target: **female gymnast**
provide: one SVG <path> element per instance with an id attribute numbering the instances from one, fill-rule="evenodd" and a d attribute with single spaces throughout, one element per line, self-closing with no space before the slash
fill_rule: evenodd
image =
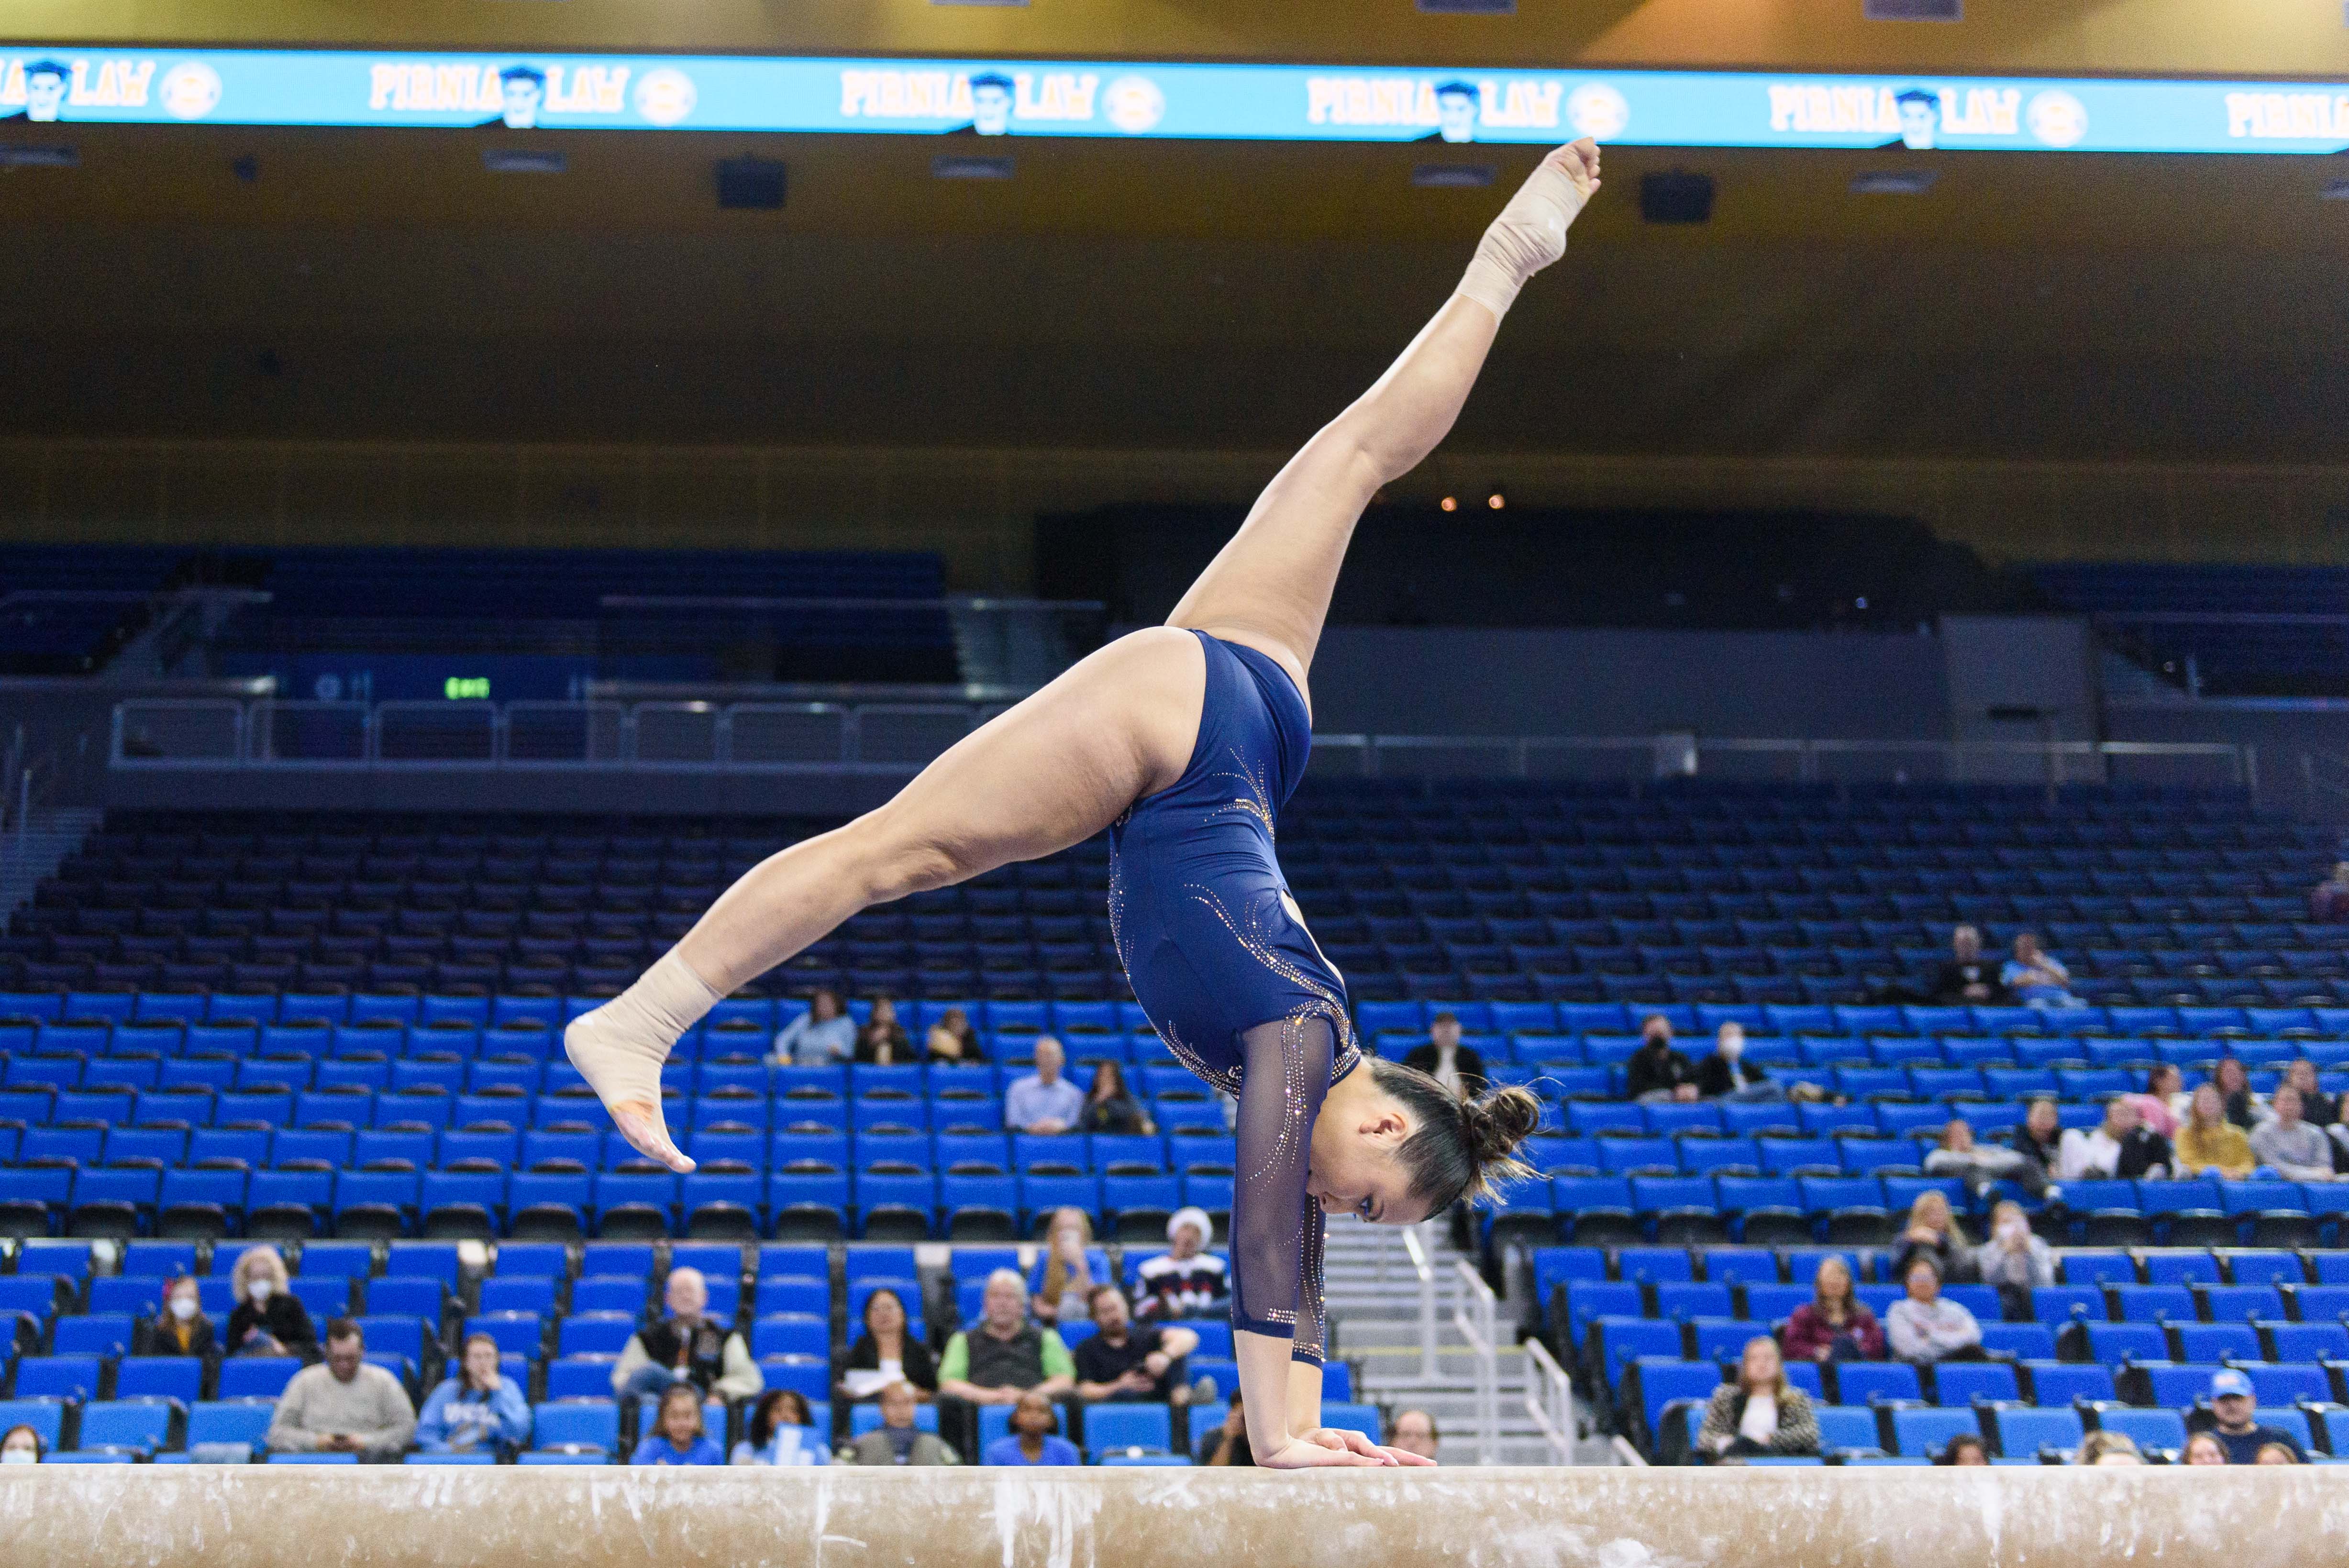
<path id="1" fill-rule="evenodd" d="M 1112 836 L 1108 916 L 1135 995 L 1174 1055 L 1200 1078 L 1237 1098 L 1238 1166 L 1232 1214 L 1232 1320 L 1250 1446 L 1259 1467 L 1418 1465 L 1433 1461 L 1321 1427 L 1321 1239 L 1326 1214 L 1408 1225 L 1520 1170 L 1510 1153 L 1537 1123 L 1537 1101 L 1517 1088 L 1460 1102 L 1426 1074 L 1362 1055 L 1351 1031 L 1343 983 L 1306 929 L 1273 852 L 1275 813 L 1303 774 L 1310 740 L 1307 674 L 1351 531 L 1378 488 L 1414 468 L 1451 428 L 1519 287 L 1564 252 L 1568 227 L 1599 184 L 1599 151 L 1588 139 L 1551 151 L 1486 232 L 1457 290 L 1381 379 L 1288 461 L 1167 622 L 1106 645 L 954 746 L 878 810 L 773 855 L 730 887 L 689 933 L 622 995 L 569 1025 L 566 1051 L 635 1148 L 680 1171 L 693 1169 L 666 1133 L 658 1072 L 672 1043 L 726 994 L 800 952 L 863 909 L 1061 850 L 1107 830 Z"/>

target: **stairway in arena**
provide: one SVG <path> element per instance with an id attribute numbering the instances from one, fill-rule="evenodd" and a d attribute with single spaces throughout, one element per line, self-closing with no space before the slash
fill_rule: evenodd
<path id="1" fill-rule="evenodd" d="M 103 813 L 95 809 L 56 809 L 34 811 L 20 831 L 14 826 L 0 835 L 0 924 L 30 899 L 38 884 L 80 848 L 87 838 L 99 825 Z"/>

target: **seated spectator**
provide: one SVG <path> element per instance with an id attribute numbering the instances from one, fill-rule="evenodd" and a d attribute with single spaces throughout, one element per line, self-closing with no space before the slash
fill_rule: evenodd
<path id="1" fill-rule="evenodd" d="M 923 1054 L 914 1045 L 896 1016 L 894 1002 L 885 996 L 873 999 L 867 1022 L 857 1032 L 853 1059 L 859 1064 L 881 1066 L 902 1065 L 922 1061 Z"/>
<path id="2" fill-rule="evenodd" d="M 1437 1460 L 1440 1444 L 1440 1433 L 1434 1418 L 1428 1411 L 1415 1408 L 1402 1410 L 1394 1416 L 1383 1446 L 1415 1454 L 1430 1460 Z"/>
<path id="3" fill-rule="evenodd" d="M 1222 1425 L 1197 1440 L 1195 1446 L 1195 1464 L 1200 1466 L 1253 1468 L 1252 1451 L 1247 1432 L 1242 1395 L 1235 1387 L 1225 1420 Z"/>
<path id="4" fill-rule="evenodd" d="M 2259 1448 L 2254 1462 L 2260 1465 L 2293 1465 L 2304 1462 L 2295 1448 L 2283 1441 L 2271 1441 Z"/>
<path id="5" fill-rule="evenodd" d="M 2118 1431 L 2099 1429 L 2086 1434 L 2071 1462 L 2075 1465 L 2091 1468 L 2143 1465 L 2145 1461 L 2137 1445 L 2127 1434 Z"/>
<path id="6" fill-rule="evenodd" d="M 2179 1130 L 2175 1145 L 2176 1167 L 2180 1175 L 2190 1179 L 2211 1171 L 2231 1180 L 2248 1179 L 2258 1162 L 2244 1131 L 2225 1118 L 2220 1090 L 2214 1083 L 2206 1083 L 2194 1090 L 2188 1121 Z"/>
<path id="7" fill-rule="evenodd" d="M 1039 1037 L 1034 1047 L 1034 1071 L 1012 1082 L 1005 1095 L 1005 1123 L 1011 1130 L 1046 1135 L 1068 1132 L 1077 1126 L 1084 1109 L 1084 1095 L 1063 1076 L 1066 1057 L 1059 1042 L 1050 1036 Z"/>
<path id="8" fill-rule="evenodd" d="M 745 1439 L 734 1446 L 730 1463 L 741 1466 L 796 1467 L 823 1466 L 830 1463 L 826 1439 L 815 1430 L 813 1414 L 804 1396 L 792 1389 L 770 1389 L 761 1397 L 749 1421 Z"/>
<path id="9" fill-rule="evenodd" d="M 210 1357 L 217 1350 L 213 1325 L 202 1310 L 198 1283 L 194 1276 L 178 1276 L 166 1284 L 163 1309 L 151 1325 L 149 1354 L 159 1356 Z"/>
<path id="10" fill-rule="evenodd" d="M 2174 1156 L 2168 1138 L 2143 1126 L 2140 1097 L 2118 1094 L 2106 1102 L 2105 1119 L 2095 1130 L 2068 1130 L 2062 1133 L 2060 1162 L 2054 1173 L 2063 1181 L 2164 1179 Z"/>
<path id="11" fill-rule="evenodd" d="M 2155 1067 L 2148 1072 L 2147 1091 L 2128 1097 L 2138 1109 L 2140 1121 L 2147 1130 L 2173 1141 L 2184 1122 L 2183 1111 L 2190 1098 L 2184 1092 L 2180 1069 L 2176 1064 L 2165 1063 Z"/>
<path id="12" fill-rule="evenodd" d="M 762 1391 L 765 1382 L 742 1335 L 706 1316 L 708 1292 L 705 1277 L 695 1268 L 681 1267 L 671 1270 L 663 1295 L 668 1315 L 637 1331 L 628 1341 L 614 1367 L 610 1379 L 616 1397 L 626 1398 L 660 1393 L 675 1383 L 688 1382 L 699 1392 L 730 1402 L 751 1398 Z"/>
<path id="13" fill-rule="evenodd" d="M 2000 1145 L 1976 1143 L 1971 1124 L 1960 1117 L 1952 1117 L 1944 1128 L 1939 1144 L 1926 1154 L 1922 1168 L 1930 1176 L 1957 1176 L 1979 1200 L 1992 1191 L 2001 1180 L 2013 1180 L 2035 1198 L 2045 1191 L 2045 1171 L 2018 1150 Z"/>
<path id="14" fill-rule="evenodd" d="M 1080 1343 L 1073 1355 L 1077 1396 L 1082 1400 L 1187 1404 L 1191 1393 L 1184 1381 L 1185 1358 L 1197 1348 L 1197 1333 L 1182 1326 L 1133 1326 L 1124 1295 L 1115 1285 L 1104 1284 L 1093 1288 L 1088 1300 L 1096 1333 Z"/>
<path id="15" fill-rule="evenodd" d="M 2008 1317 L 2027 1318 L 2031 1290 L 2055 1284 L 2054 1256 L 2045 1242 L 2033 1233 L 2023 1208 L 2012 1201 L 2002 1201 L 1992 1210 L 1990 1235 L 1975 1254 L 1980 1279 L 1997 1288 Z"/>
<path id="16" fill-rule="evenodd" d="M 1937 1282 L 1974 1283 L 1979 1279 L 1972 1244 L 1956 1222 L 1944 1193 L 1930 1189 L 1915 1199 L 1905 1228 L 1895 1243 L 1890 1277 L 1907 1280 L 1910 1263 L 1920 1255 L 1935 1264 Z"/>
<path id="17" fill-rule="evenodd" d="M 1991 1461 L 1984 1440 L 1977 1435 L 1961 1433 L 1950 1439 L 1934 1460 L 1936 1464 L 1953 1467 L 1989 1466 Z"/>
<path id="18" fill-rule="evenodd" d="M 2028 1164 L 2010 1176 L 2028 1192 L 2052 1200 L 2060 1197 L 2060 1192 L 2049 1185 L 2049 1177 L 2061 1167 L 2063 1143 L 2059 1106 L 2052 1097 L 2042 1097 L 2031 1101 L 2023 1125 L 2008 1130 L 2003 1140 L 2023 1157 Z"/>
<path id="19" fill-rule="evenodd" d="M 1699 1449 L 1714 1462 L 1739 1462 L 1753 1456 L 1817 1456 L 1820 1433 L 1807 1394 L 1788 1383 L 1776 1343 L 1765 1336 L 1756 1336 L 1745 1343 L 1737 1378 L 1716 1388 L 1711 1398 L 1697 1439 Z"/>
<path id="20" fill-rule="evenodd" d="M 857 1042 L 857 1030 L 854 1019 L 847 1015 L 836 992 L 820 986 L 812 995 L 809 1011 L 797 1016 L 776 1036 L 773 1052 L 768 1059 L 771 1065 L 820 1066 L 846 1062 L 853 1058 Z"/>
<path id="21" fill-rule="evenodd" d="M 2246 1067 L 2240 1058 L 2222 1056 L 2213 1067 L 2209 1081 L 2216 1086 L 2222 1098 L 2225 1119 L 2247 1133 L 2255 1127 L 2267 1110 L 2266 1106 L 2251 1088 Z"/>
<path id="22" fill-rule="evenodd" d="M 29 1465 L 40 1463 L 45 1456 L 40 1433 L 31 1425 L 16 1425 L 0 1435 L 0 1465 Z"/>
<path id="23" fill-rule="evenodd" d="M 654 1429 L 642 1439 L 628 1462 L 636 1466 L 722 1466 L 727 1459 L 719 1445 L 706 1434 L 702 1393 L 688 1382 L 670 1384 L 661 1397 Z"/>
<path id="24" fill-rule="evenodd" d="M 1156 1132 L 1154 1122 L 1126 1086 L 1121 1068 L 1113 1061 L 1103 1060 L 1097 1064 L 1084 1100 L 1081 1123 L 1081 1130 L 1090 1133 L 1147 1135 Z"/>
<path id="25" fill-rule="evenodd" d="M 2001 983 L 2021 1005 L 2042 1009 L 2067 1009 L 2085 1006 L 2069 989 L 2070 976 L 2067 969 L 2055 956 L 2042 950 L 2036 933 L 2023 932 L 2015 935 L 2013 958 L 2001 969 Z"/>
<path id="26" fill-rule="evenodd" d="M 1651 1103 L 1695 1100 L 1699 1093 L 1694 1068 L 1686 1057 L 1673 1047 L 1671 1026 L 1662 1015 L 1650 1015 L 1642 1023 L 1643 1044 L 1626 1063 L 1627 1095 L 1632 1099 Z"/>
<path id="27" fill-rule="evenodd" d="M 1461 1045 L 1461 1028 L 1455 1015 L 1447 1009 L 1436 1013 L 1431 1021 L 1428 1042 L 1413 1048 L 1403 1058 L 1403 1065 L 1430 1074 L 1463 1100 L 1472 1099 L 1487 1087 L 1486 1068 L 1479 1052 Z"/>
<path id="28" fill-rule="evenodd" d="M 1044 1274 L 1030 1307 L 1039 1321 L 1047 1325 L 1084 1322 L 1090 1310 L 1089 1300 L 1098 1283 L 1091 1274 L 1089 1253 L 1093 1239 L 1091 1216 L 1084 1209 L 1065 1205 L 1054 1212 L 1047 1228 Z"/>
<path id="29" fill-rule="evenodd" d="M 899 1380 L 882 1388 L 877 1397 L 883 1425 L 855 1440 L 846 1455 L 847 1462 L 862 1466 L 915 1465 L 921 1466 L 958 1465 L 960 1460 L 952 1449 L 936 1435 L 920 1431 L 915 1424 L 918 1401 L 913 1386 Z"/>
<path id="30" fill-rule="evenodd" d="M 237 1304 L 231 1312 L 226 1330 L 227 1354 L 314 1358 L 317 1350 L 315 1331 L 305 1308 L 288 1288 L 288 1274 L 284 1260 L 274 1246 L 255 1245 L 241 1253 L 232 1274 L 232 1295 Z"/>
<path id="31" fill-rule="evenodd" d="M 1941 1275 L 1930 1256 L 1920 1253 L 1902 1273 L 1908 1295 L 1891 1305 L 1885 1320 L 1889 1343 L 1894 1357 L 1917 1365 L 1929 1365 L 1950 1359 L 1982 1359 L 1981 1326 L 1966 1307 L 1941 1295 Z"/>
<path id="32" fill-rule="evenodd" d="M 925 1043 L 933 1064 L 976 1065 L 987 1061 L 983 1042 L 969 1021 L 967 1011 L 959 1006 L 947 1008 L 927 1030 Z"/>
<path id="33" fill-rule="evenodd" d="M 2284 1070 L 2283 1080 L 2300 1095 L 2302 1120 L 2327 1131 L 2339 1125 L 2341 1107 L 2339 1098 L 2326 1095 L 2321 1090 L 2316 1064 L 2306 1057 L 2293 1058 Z"/>
<path id="34" fill-rule="evenodd" d="M 2226 1465 L 2229 1461 L 2226 1448 L 2209 1429 L 2193 1432 L 2189 1438 L 2181 1457 L 2181 1462 L 2188 1465 Z"/>
<path id="35" fill-rule="evenodd" d="M 865 1300 L 862 1332 L 847 1354 L 834 1382 L 835 1398 L 848 1403 L 874 1398 L 891 1386 L 904 1381 L 921 1392 L 916 1397 L 936 1395 L 938 1386 L 937 1360 L 926 1343 L 908 1332 L 908 1315 L 896 1291 L 884 1287 L 874 1290 Z"/>
<path id="36" fill-rule="evenodd" d="M 397 1460 L 417 1428 L 416 1413 L 399 1380 L 386 1369 L 366 1362 L 360 1326 L 338 1317 L 327 1325 L 324 1363 L 305 1367 L 293 1377 L 279 1398 L 264 1442 L 272 1452 L 345 1452 L 358 1455 L 364 1463 Z"/>
<path id="37" fill-rule="evenodd" d="M 1870 1309 L 1857 1298 L 1851 1272 L 1842 1257 L 1830 1256 L 1821 1261 L 1815 1275 L 1815 1298 L 1791 1313 L 1783 1334 L 1783 1353 L 1788 1358 L 1815 1362 L 1857 1359 L 1882 1359 L 1885 1355 L 1884 1335 Z"/>
<path id="38" fill-rule="evenodd" d="M 1931 1002 L 1946 1006 L 2004 1006 L 2010 998 L 1997 969 L 1982 958 L 1980 930 L 1969 923 L 1954 927 L 1951 939 L 1952 957 L 1941 965 L 1930 980 L 1927 994 Z"/>
<path id="39" fill-rule="evenodd" d="M 1049 1400 L 1073 1388 L 1074 1364 L 1058 1333 L 1033 1321 L 1028 1314 L 1028 1294 L 1020 1274 L 1006 1267 L 990 1274 L 984 1291 L 980 1321 L 951 1336 L 938 1367 L 940 1395 L 977 1405 L 1012 1405 L 1026 1391 L 1040 1390 Z"/>
<path id="40" fill-rule="evenodd" d="M 1718 1028 L 1713 1050 L 1696 1065 L 1695 1080 L 1700 1097 L 1736 1103 L 1773 1103 L 1784 1101 L 1787 1094 L 1761 1067 L 1742 1059 L 1745 1043 L 1744 1026 L 1733 1020 L 1723 1022 Z"/>
<path id="41" fill-rule="evenodd" d="M 502 1376 L 500 1350 L 496 1340 L 485 1333 L 469 1336 L 463 1345 L 460 1364 L 429 1395 L 415 1426 L 416 1441 L 420 1451 L 433 1453 L 490 1451 L 526 1447 L 533 1429 L 533 1416 L 523 1387 Z"/>
<path id="42" fill-rule="evenodd" d="M 1019 1396 L 1010 1419 L 1011 1434 L 988 1445 L 981 1462 L 989 1466 L 1078 1466 L 1082 1460 L 1074 1446 L 1057 1435 L 1061 1427 L 1058 1412 L 1050 1398 L 1041 1391 L 1032 1389 Z"/>
<path id="43" fill-rule="evenodd" d="M 2349 922 L 2349 860 L 2336 862 L 2330 876 L 2313 889 L 2309 898 L 2310 920 L 2318 923 Z"/>
<path id="44" fill-rule="evenodd" d="M 1203 1250 L 1212 1233 L 1212 1221 L 1205 1210 L 1191 1205 L 1174 1212 L 1167 1224 L 1170 1252 L 1143 1261 L 1137 1272 L 1136 1317 L 1143 1321 L 1164 1321 L 1225 1311 L 1228 1295 L 1227 1268 L 1223 1259 Z"/>
<path id="45" fill-rule="evenodd" d="M 2333 1142 L 2324 1132 L 2302 1119 L 2302 1103 L 2299 1091 L 2289 1083 L 2279 1085 L 2271 1100 L 2273 1116 L 2251 1131 L 2247 1142 L 2259 1163 L 2272 1168 L 2285 1181 L 2330 1182 L 2336 1180 L 2333 1161 Z"/>
<path id="46" fill-rule="evenodd" d="M 2230 1465 L 2261 1462 L 2261 1449 L 2272 1443 L 2283 1446 L 2297 1462 L 2304 1462 L 2305 1455 L 2297 1441 L 2287 1430 L 2257 1423 L 2256 1398 L 2250 1377 L 2241 1371 L 2230 1367 L 2213 1375 L 2210 1386 L 2210 1407 L 2216 1420 L 2209 1429 L 2223 1449 Z"/>

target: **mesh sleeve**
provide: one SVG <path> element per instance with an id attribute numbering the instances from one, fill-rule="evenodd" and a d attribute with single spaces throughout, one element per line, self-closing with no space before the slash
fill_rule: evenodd
<path id="1" fill-rule="evenodd" d="M 1322 1214 L 1307 1192 L 1311 1132 L 1330 1083 L 1336 1038 L 1326 1018 L 1307 1015 L 1259 1025 L 1244 1032 L 1240 1041 L 1244 1065 L 1237 1119 L 1237 1166 L 1231 1225 L 1232 1320 L 1236 1329 L 1294 1341 L 1293 1357 L 1319 1365 L 1322 1358 Z"/>

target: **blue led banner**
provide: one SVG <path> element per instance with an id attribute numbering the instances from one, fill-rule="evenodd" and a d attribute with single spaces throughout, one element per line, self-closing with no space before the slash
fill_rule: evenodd
<path id="1" fill-rule="evenodd" d="M 0 120 L 362 127 L 423 126 L 1289 140 L 1548 143 L 1582 134 L 1617 144 L 1683 147 L 1910 148 L 2193 153 L 2333 153 L 2349 147 L 2349 84 L 1600 70 L 1552 71 L 1025 61 L 400 54 L 336 51 L 155 50 L 0 45 Z"/>

